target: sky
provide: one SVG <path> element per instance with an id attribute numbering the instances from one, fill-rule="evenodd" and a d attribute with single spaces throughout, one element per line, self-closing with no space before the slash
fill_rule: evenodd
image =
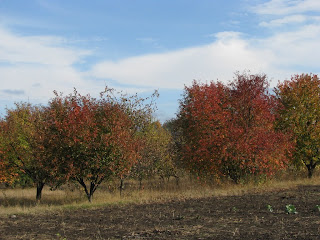
<path id="1" fill-rule="evenodd" d="M 308 73 L 318 74 L 320 70 L 319 60 L 320 54 L 320 0 L 160 0 L 67 0 L 0 0 L 0 116 L 4 116 L 7 108 L 14 108 L 14 102 L 22 101 L 45 105 L 53 95 L 54 90 L 68 94 L 75 88 L 82 94 L 89 94 L 95 97 L 107 87 L 121 90 L 130 94 L 138 93 L 143 97 L 150 96 L 155 89 L 161 94 L 157 102 L 158 109 L 154 117 L 162 121 L 174 118 L 177 113 L 184 86 L 190 86 L 193 80 L 206 82 L 218 80 L 228 84 L 233 78 L 235 72 L 249 71 L 253 74 L 264 73 L 269 77 L 271 87 L 295 74 Z"/>

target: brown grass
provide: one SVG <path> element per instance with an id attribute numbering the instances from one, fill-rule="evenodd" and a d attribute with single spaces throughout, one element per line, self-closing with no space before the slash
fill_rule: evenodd
<path id="1" fill-rule="evenodd" d="M 136 203 L 140 204 L 154 202 L 161 202 L 173 200 L 180 200 L 194 198 L 200 198 L 214 196 L 226 196 L 241 195 L 249 193 L 255 193 L 294 188 L 301 185 L 315 185 L 319 184 L 320 177 L 317 176 L 312 179 L 308 179 L 300 176 L 296 179 L 277 179 L 269 180 L 263 183 L 259 183 L 252 181 L 249 183 L 236 185 L 229 182 L 225 183 L 218 183 L 210 185 L 186 178 L 180 181 L 179 186 L 177 186 L 174 180 L 160 184 L 158 180 L 149 181 L 145 183 L 144 189 L 140 190 L 137 188 L 138 183 L 132 180 L 128 181 L 122 196 L 121 197 L 115 185 L 113 188 L 114 191 L 110 191 L 110 185 L 104 184 L 94 193 L 93 203 L 88 203 L 82 188 L 72 188 L 64 186 L 62 189 L 52 191 L 46 186 L 43 191 L 41 204 L 36 205 L 35 198 L 36 188 L 24 189 L 0 189 L 0 215 L 25 214 L 39 214 L 51 211 L 59 211 L 65 209 L 92 208 L 96 208 L 107 205 L 114 204 L 121 204 Z"/>

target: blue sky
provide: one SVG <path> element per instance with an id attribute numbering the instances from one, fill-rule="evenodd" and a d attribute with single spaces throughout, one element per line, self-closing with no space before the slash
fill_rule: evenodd
<path id="1" fill-rule="evenodd" d="M 107 86 L 131 93 L 140 93 L 143 97 L 152 93 L 154 89 L 159 89 L 160 95 L 156 116 L 162 121 L 174 117 L 178 109 L 178 101 L 181 97 L 184 85 L 190 85 L 194 79 L 202 81 L 219 80 L 225 82 L 232 80 L 235 71 L 249 70 L 253 73 L 266 73 L 269 77 L 272 87 L 294 74 L 307 73 L 319 73 L 320 40 L 320 0 L 177 0 L 118 0 L 89 0 L 0 0 L 0 114 L 4 116 L 6 107 L 12 108 L 15 101 L 26 101 L 45 104 L 53 95 L 53 89 L 69 94 L 75 86 L 81 93 L 89 93 L 95 97 Z"/>

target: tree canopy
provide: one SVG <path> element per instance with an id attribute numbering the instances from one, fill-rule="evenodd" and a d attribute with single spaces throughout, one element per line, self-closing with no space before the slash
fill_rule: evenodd
<path id="1" fill-rule="evenodd" d="M 291 79 L 279 84 L 275 91 L 278 98 L 282 105 L 278 108 L 279 117 L 277 121 L 277 124 L 280 129 L 288 135 L 290 135 L 295 143 L 295 149 L 293 159 L 294 164 L 298 167 L 304 165 L 308 170 L 308 176 L 312 177 L 315 168 L 320 162 L 320 84 L 320 80 L 317 75 L 310 74 L 294 75 Z"/>
<path id="2" fill-rule="evenodd" d="M 237 182 L 247 174 L 272 174 L 277 170 L 285 167 L 288 161 L 287 154 L 290 144 L 286 137 L 283 133 L 275 131 L 274 126 L 275 115 L 274 111 L 277 105 L 276 99 L 268 93 L 268 82 L 265 75 L 236 74 L 234 81 L 227 85 L 220 83 L 201 84 L 195 81 L 191 87 L 185 87 L 185 94 L 180 106 L 179 118 L 180 126 L 183 130 L 184 142 L 182 160 L 191 171 L 200 176 L 207 174 L 213 174 L 217 177 L 226 176 Z"/>

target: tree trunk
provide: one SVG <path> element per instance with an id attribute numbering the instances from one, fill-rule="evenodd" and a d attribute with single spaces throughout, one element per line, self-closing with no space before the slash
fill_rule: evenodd
<path id="1" fill-rule="evenodd" d="M 312 159 L 311 159 L 309 164 L 306 164 L 306 166 L 308 170 L 308 178 L 312 178 L 314 171 L 315 168 L 317 164 L 317 161 L 315 164 Z"/>
<path id="2" fill-rule="evenodd" d="M 314 167 L 313 169 L 313 167 L 310 163 L 308 166 L 307 164 L 308 174 L 308 178 L 312 178 L 313 174 Z"/>
<path id="3" fill-rule="evenodd" d="M 124 180 L 122 177 L 120 180 L 119 192 L 120 190 L 120 198 L 122 196 L 122 192 L 124 188 Z"/>
<path id="4" fill-rule="evenodd" d="M 235 184 L 239 184 L 240 178 L 240 173 L 233 167 L 229 168 L 227 171 L 228 175 Z"/>
<path id="5" fill-rule="evenodd" d="M 88 194 L 87 195 L 88 200 L 91 204 L 92 201 L 92 197 L 94 196 L 90 193 Z"/>
<path id="6" fill-rule="evenodd" d="M 89 202 L 91 203 L 92 201 L 93 195 L 94 193 L 105 178 L 106 177 L 100 177 L 100 180 L 98 175 L 94 180 L 90 181 L 90 189 L 88 189 L 86 183 L 85 183 L 83 178 L 75 178 L 75 180 L 79 182 L 79 183 L 84 189 Z"/>
<path id="7" fill-rule="evenodd" d="M 37 182 L 37 187 L 36 200 L 38 204 L 41 200 L 42 192 L 42 191 L 45 184 L 46 183 L 41 182 Z"/>
<path id="8" fill-rule="evenodd" d="M 94 187 L 92 182 L 91 181 L 90 187 L 90 191 L 88 191 L 88 189 L 83 179 L 81 178 L 79 179 L 77 179 L 77 180 L 84 189 L 89 202 L 91 203 L 92 202 L 93 190 L 92 192 L 93 187 Z"/>
<path id="9" fill-rule="evenodd" d="M 143 178 L 139 177 L 139 190 L 142 190 L 142 179 Z"/>
<path id="10" fill-rule="evenodd" d="M 179 186 L 179 177 L 176 175 L 174 175 L 174 176 L 176 180 L 176 186 Z"/>

